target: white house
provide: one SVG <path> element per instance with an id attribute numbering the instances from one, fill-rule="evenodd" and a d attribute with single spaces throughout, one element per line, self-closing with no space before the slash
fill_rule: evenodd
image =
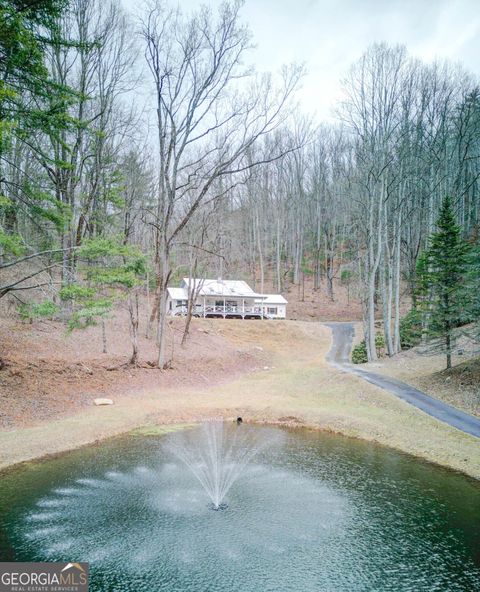
<path id="1" fill-rule="evenodd" d="M 274 319 L 286 319 L 286 310 L 287 300 L 280 295 L 270 294 L 259 294 L 253 291 L 246 282 L 217 279 L 195 279 L 183 278 L 180 287 L 167 287 L 167 313 L 172 316 L 182 316 L 187 313 L 189 288 L 190 282 L 190 291 L 196 295 L 193 313 L 195 317 L 257 319 L 265 318 Z"/>
<path id="2" fill-rule="evenodd" d="M 286 306 L 288 302 L 282 295 L 278 294 L 268 294 L 263 296 L 261 302 L 265 315 L 269 318 L 286 318 Z"/>

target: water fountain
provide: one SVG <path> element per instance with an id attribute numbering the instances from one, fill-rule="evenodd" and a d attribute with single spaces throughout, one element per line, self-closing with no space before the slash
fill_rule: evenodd
<path id="1" fill-rule="evenodd" d="M 165 444 L 165 448 L 184 463 L 200 483 L 211 500 L 210 507 L 214 510 L 221 510 L 226 509 L 225 497 L 232 486 L 242 473 L 249 462 L 269 441 L 263 432 L 245 426 L 239 417 L 234 425 L 230 425 L 219 419 L 205 421 L 196 428 L 171 435 Z"/>
<path id="2" fill-rule="evenodd" d="M 0 475 L 0 557 L 2 561 L 85 561 L 90 563 L 90 592 L 114 590 L 125 592 L 198 592 L 256 592 L 263 589 L 311 592 L 320 590 L 376 592 L 412 590 L 416 592 L 477 590 L 480 579 L 480 560 L 478 556 L 478 526 L 480 518 L 480 486 L 462 476 L 367 442 L 299 429 L 287 430 L 216 421 L 170 434 L 166 451 L 164 435 L 132 435 L 77 450 L 40 463 L 32 463 Z"/>

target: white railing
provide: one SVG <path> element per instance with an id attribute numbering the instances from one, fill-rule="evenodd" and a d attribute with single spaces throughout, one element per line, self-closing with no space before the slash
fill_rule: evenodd
<path id="1" fill-rule="evenodd" d="M 213 313 L 214 314 L 261 314 L 261 307 L 255 306 L 229 305 L 206 305 L 205 308 L 205 314 Z M 199 306 L 201 307 L 197 307 L 197 312 L 200 308 L 203 315 L 203 306 Z"/>
<path id="2" fill-rule="evenodd" d="M 193 314 L 197 316 L 202 316 L 210 314 L 241 315 L 241 316 L 250 315 L 257 315 L 262 316 L 262 307 L 258 306 L 226 305 L 206 305 L 205 308 L 201 305 L 196 305 L 193 310 Z M 188 309 L 186 306 L 178 306 L 173 309 L 172 314 L 176 316 L 183 316 L 187 315 Z M 263 316 L 265 316 L 264 312 Z"/>

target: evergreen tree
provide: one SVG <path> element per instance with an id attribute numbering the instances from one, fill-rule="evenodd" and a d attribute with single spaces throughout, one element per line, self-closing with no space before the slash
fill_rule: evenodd
<path id="1" fill-rule="evenodd" d="M 106 353 L 105 317 L 122 301 L 126 302 L 129 315 L 129 326 L 132 349 L 132 353 L 129 363 L 137 366 L 139 353 L 138 344 L 139 309 L 138 296 L 145 279 L 146 270 L 145 259 L 142 253 L 134 246 L 126 244 L 115 238 L 101 238 L 85 239 L 76 255 L 87 264 L 86 268 L 80 270 L 84 280 L 82 284 L 64 286 L 61 293 L 63 297 L 78 293 L 83 295 L 80 299 L 80 306 L 71 317 L 69 325 L 72 329 L 86 327 L 101 320 L 104 346 L 104 352 Z"/>
<path id="2" fill-rule="evenodd" d="M 472 321 L 472 325 L 468 327 L 466 332 L 467 336 L 478 344 L 480 341 L 480 242 L 479 242 L 471 249 L 470 256 L 470 262 L 468 276 L 468 288 L 471 296 L 468 303 L 468 307 L 469 321 Z"/>
<path id="3" fill-rule="evenodd" d="M 38 0 L 34 1 L 16 0 L 0 0 L 0 153 L 7 148 L 10 135 L 14 134 L 23 138 L 27 137 L 37 130 L 48 130 L 59 123 L 58 118 L 65 119 L 64 106 L 52 101 L 52 96 L 57 96 L 61 91 L 68 94 L 70 89 L 61 89 L 53 82 L 45 62 L 45 51 L 47 46 L 53 42 L 53 34 L 56 27 L 56 20 L 63 12 L 67 4 L 67 0 Z"/>
<path id="4" fill-rule="evenodd" d="M 447 196 L 443 201 L 437 223 L 437 230 L 429 238 L 428 248 L 419 259 L 419 264 L 417 269 L 421 301 L 420 308 L 423 318 L 423 336 L 427 343 L 427 351 L 433 353 L 442 352 L 446 354 L 447 368 L 451 368 L 452 351 L 455 345 L 455 328 L 468 321 L 468 313 L 471 296 L 467 283 L 470 267 L 470 246 L 462 237 L 460 228 L 456 221 L 451 199 Z"/>
<path id="5" fill-rule="evenodd" d="M 17 223 L 19 211 L 31 219 L 43 238 L 42 250 L 51 247 L 42 225 L 62 227 L 67 213 L 52 193 L 45 189 L 45 179 L 40 179 L 37 185 L 34 174 L 22 175 L 26 163 L 16 160 L 22 146 L 27 147 L 31 155 L 36 151 L 38 158 L 49 165 L 56 163 L 55 155 L 47 154 L 41 141 L 35 141 L 38 135 L 58 136 L 62 130 L 68 129 L 77 124 L 68 117 L 68 106 L 78 100 L 77 94 L 71 89 L 55 83 L 46 64 L 46 53 L 48 46 L 64 44 L 58 33 L 58 20 L 66 9 L 69 0 L 0 0 L 0 260 L 11 255 L 18 256 L 27 251 L 25 237 L 18 232 Z M 18 178 L 12 178 L 12 169 L 17 172 Z M 4 294 L 0 288 L 0 297 Z"/>

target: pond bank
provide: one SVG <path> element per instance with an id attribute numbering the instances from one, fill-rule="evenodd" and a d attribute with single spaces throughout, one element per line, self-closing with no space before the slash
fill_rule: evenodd
<path id="1" fill-rule="evenodd" d="M 65 417 L 14 430 L 0 432 L 0 468 L 93 443 L 141 427 L 198 421 L 205 417 L 220 416 L 230 420 L 240 415 L 247 421 L 305 427 L 333 432 L 382 444 L 480 479 L 480 448 L 478 440 L 430 417 L 379 388 L 329 366 L 324 359 L 331 343 L 331 331 L 320 324 L 296 321 L 259 323 L 221 320 L 215 325 L 219 335 L 229 343 L 239 347 L 257 347 L 268 354 L 270 364 L 221 384 L 191 387 L 185 386 L 160 390 L 153 388 L 117 398 L 112 406 L 82 408 Z"/>

